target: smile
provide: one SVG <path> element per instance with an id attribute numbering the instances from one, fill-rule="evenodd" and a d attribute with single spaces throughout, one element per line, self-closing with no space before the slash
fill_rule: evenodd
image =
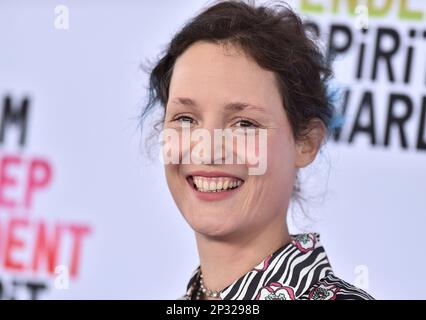
<path id="1" fill-rule="evenodd" d="M 188 177 L 190 184 L 191 182 L 193 186 L 197 191 L 204 192 L 226 192 L 238 188 L 243 184 L 243 180 L 237 178 L 229 177 L 216 177 L 194 176 L 190 176 Z"/>

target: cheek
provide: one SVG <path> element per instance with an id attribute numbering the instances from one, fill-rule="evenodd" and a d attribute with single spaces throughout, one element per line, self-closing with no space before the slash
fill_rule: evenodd
<path id="1" fill-rule="evenodd" d="M 168 164 L 164 166 L 166 179 L 167 183 L 172 194 L 176 194 L 176 193 L 179 189 L 179 184 L 180 182 L 178 181 L 179 175 L 179 165 L 169 164 Z"/>
<path id="2" fill-rule="evenodd" d="M 274 187 L 287 189 L 293 185 L 296 169 L 295 163 L 296 151 L 294 143 L 285 130 L 278 130 L 275 134 L 268 136 L 268 161 L 267 159 L 268 166 L 267 171 L 268 179 Z"/>

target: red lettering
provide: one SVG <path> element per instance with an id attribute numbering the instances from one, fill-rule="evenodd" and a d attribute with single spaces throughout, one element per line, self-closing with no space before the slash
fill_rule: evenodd
<path id="1" fill-rule="evenodd" d="M 75 225 L 71 225 L 70 224 L 69 229 L 73 238 L 73 244 L 71 252 L 70 269 L 70 273 L 71 277 L 76 277 L 78 273 L 79 262 L 81 254 L 81 245 L 82 237 L 90 233 L 90 228 L 87 226 Z"/>
<path id="2" fill-rule="evenodd" d="M 39 271 L 41 265 L 45 265 L 48 273 L 54 274 L 57 264 L 60 246 L 60 242 L 62 229 L 61 225 L 55 225 L 53 229 L 53 233 L 49 238 L 49 236 L 45 222 L 41 221 L 37 227 L 33 258 L 32 265 L 32 269 L 35 273 Z"/>
<path id="3" fill-rule="evenodd" d="M 51 180 L 52 170 L 50 165 L 45 159 L 36 158 L 31 161 L 28 172 L 27 185 L 25 191 L 25 207 L 31 207 L 33 197 L 33 193 L 38 189 L 47 187 Z"/>
<path id="4" fill-rule="evenodd" d="M 5 268 L 20 271 L 24 270 L 24 264 L 20 261 L 15 260 L 13 256 L 15 252 L 25 248 L 25 243 L 23 239 L 19 238 L 16 232 L 18 228 L 26 228 L 28 225 L 28 220 L 21 218 L 11 218 L 9 224 L 6 240 L 5 249 Z"/>
<path id="5" fill-rule="evenodd" d="M 12 177 L 8 171 L 12 166 L 17 165 L 21 163 L 20 157 L 16 156 L 4 156 L 0 162 L 0 206 L 8 207 L 9 208 L 13 208 L 16 206 L 16 202 L 11 199 L 7 199 L 4 194 L 7 188 L 15 187 L 17 180 Z"/>

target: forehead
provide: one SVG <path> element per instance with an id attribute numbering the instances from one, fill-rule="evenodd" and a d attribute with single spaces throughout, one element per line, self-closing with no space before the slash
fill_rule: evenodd
<path id="1" fill-rule="evenodd" d="M 177 60 L 175 64 L 170 85 L 170 97 L 178 95 L 190 96 L 198 100 L 208 99 L 216 102 L 220 99 L 229 100 L 237 99 L 246 100 L 260 104 L 276 102 L 281 99 L 276 82 L 275 76 L 273 72 L 262 68 L 251 58 L 240 49 L 232 45 L 228 45 L 205 42 L 196 42 L 187 49 Z"/>

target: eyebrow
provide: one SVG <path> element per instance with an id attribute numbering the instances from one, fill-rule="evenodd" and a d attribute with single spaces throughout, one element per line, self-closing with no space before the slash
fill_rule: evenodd
<path id="1" fill-rule="evenodd" d="M 225 104 L 225 109 L 235 112 L 241 111 L 246 109 L 250 109 L 255 110 L 262 112 L 266 112 L 266 111 L 263 107 L 245 102 L 235 101 L 236 102 L 232 102 Z M 175 104 L 192 107 L 196 107 L 199 105 L 193 99 L 185 97 L 180 97 L 173 99 L 171 102 Z"/>

